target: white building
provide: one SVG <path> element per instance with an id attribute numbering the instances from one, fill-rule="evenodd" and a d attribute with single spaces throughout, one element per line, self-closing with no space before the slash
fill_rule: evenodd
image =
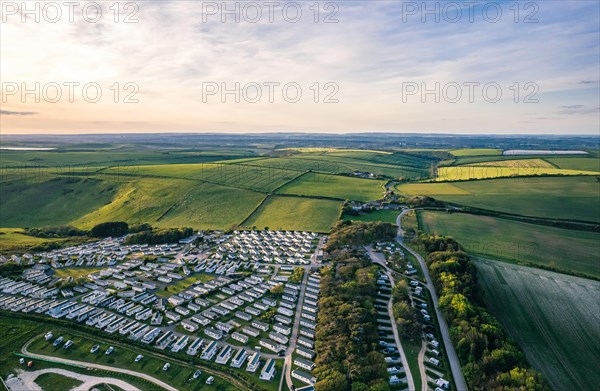
<path id="1" fill-rule="evenodd" d="M 241 368 L 248 356 L 246 349 L 242 348 L 238 350 L 238 351 L 235 355 L 230 365 L 235 368 Z"/>
<path id="2" fill-rule="evenodd" d="M 268 359 L 263 368 L 260 375 L 260 379 L 263 380 L 269 381 L 273 379 L 275 375 L 275 360 L 271 359 Z"/>

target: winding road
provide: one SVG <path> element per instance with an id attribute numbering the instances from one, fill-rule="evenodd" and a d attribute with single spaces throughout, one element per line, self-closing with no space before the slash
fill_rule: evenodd
<path id="1" fill-rule="evenodd" d="M 467 391 L 468 389 L 464 376 L 462 372 L 459 360 L 455 349 L 450 338 L 448 326 L 446 321 L 438 307 L 438 297 L 427 267 L 425 261 L 421 255 L 409 247 L 404 242 L 404 233 L 401 227 L 402 217 L 414 209 L 404 209 L 397 218 L 398 234 L 396 240 L 402 247 L 417 259 L 421 267 L 426 282 L 425 286 L 430 293 L 432 300 L 435 314 L 436 314 L 443 341 L 445 346 L 453 378 L 458 391 Z M 425 377 L 422 382 L 426 386 L 427 382 Z"/>
<path id="2" fill-rule="evenodd" d="M 28 349 L 29 345 L 36 339 L 34 338 L 26 343 L 21 350 L 22 354 L 32 358 L 42 359 L 63 364 L 88 367 L 116 373 L 121 373 L 137 377 L 153 383 L 169 391 L 178 391 L 176 388 L 158 379 L 143 373 L 120 368 L 108 366 L 105 365 L 79 361 L 50 356 L 29 352 Z"/>
<path id="3" fill-rule="evenodd" d="M 18 374 L 18 378 L 13 378 L 13 381 L 9 380 L 10 388 L 11 391 L 44 391 L 35 381 L 39 376 L 50 373 L 56 374 L 75 379 L 80 381 L 83 383 L 71 389 L 71 391 L 90 391 L 95 385 L 103 384 L 114 385 L 124 390 L 133 391 L 141 391 L 140 389 L 120 379 L 85 375 L 67 370 L 58 368 L 48 368 L 30 372 L 23 372 Z"/>

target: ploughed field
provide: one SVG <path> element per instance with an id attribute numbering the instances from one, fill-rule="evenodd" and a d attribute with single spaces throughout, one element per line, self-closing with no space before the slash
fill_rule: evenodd
<path id="1" fill-rule="evenodd" d="M 397 191 L 404 194 L 415 195 L 426 195 L 437 199 L 462 205 L 514 214 L 537 217 L 595 222 L 600 222 L 600 204 L 598 200 L 600 193 L 600 182 L 593 176 L 578 176 L 576 177 L 550 177 L 512 178 L 444 183 L 410 183 L 397 186 Z"/>
<path id="2" fill-rule="evenodd" d="M 478 260 L 476 264 L 479 282 L 485 293 L 484 298 L 486 305 L 501 322 L 511 337 L 521 346 L 533 367 L 539 371 L 555 390 L 595 390 L 600 381 L 600 347 L 597 343 L 600 339 L 600 304 L 598 300 L 600 293 L 600 282 L 512 264 L 488 260 Z"/>
<path id="3" fill-rule="evenodd" d="M 419 217 L 421 228 L 425 231 L 453 237 L 471 254 L 500 259 L 507 261 L 551 267 L 570 272 L 579 273 L 600 279 L 600 265 L 598 261 L 600 257 L 600 233 L 594 232 L 578 231 L 531 224 L 487 216 L 481 216 L 458 213 L 419 211 Z"/>

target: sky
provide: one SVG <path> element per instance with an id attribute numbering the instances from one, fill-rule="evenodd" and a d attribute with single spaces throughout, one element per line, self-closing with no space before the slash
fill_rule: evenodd
<path id="1" fill-rule="evenodd" d="M 320 133 L 387 132 L 485 134 L 600 134 L 600 2 L 592 1 L 485 2 L 359 1 L 159 1 L 37 2 L 1 1 L 0 16 L 0 79 L 2 87 L 0 122 L 1 134 L 49 133 L 200 132 L 316 132 Z"/>

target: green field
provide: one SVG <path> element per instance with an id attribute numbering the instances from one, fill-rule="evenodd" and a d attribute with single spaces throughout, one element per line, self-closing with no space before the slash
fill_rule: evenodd
<path id="1" fill-rule="evenodd" d="M 265 197 L 264 194 L 249 190 L 221 186 L 208 183 L 200 183 L 184 195 L 153 224 L 160 227 L 182 227 L 189 226 L 207 229 L 227 229 L 239 224 L 256 208 Z"/>
<path id="2" fill-rule="evenodd" d="M 121 389 L 121 388 L 114 385 L 103 384 L 99 384 L 95 386 L 94 387 L 99 391 L 128 391 Z"/>
<path id="3" fill-rule="evenodd" d="M 258 164 L 262 160 L 248 160 L 238 164 L 226 163 L 154 165 L 141 166 L 137 167 L 136 171 L 129 174 L 132 176 L 145 176 L 165 178 L 191 179 L 196 181 L 200 180 L 213 183 L 253 190 L 267 192 L 271 191 L 302 174 L 304 171 L 281 168 L 276 167 L 272 168 L 264 167 Z"/>
<path id="4" fill-rule="evenodd" d="M 73 221 L 72 224 L 84 228 L 89 228 L 96 224 L 106 221 L 122 220 L 131 223 L 142 223 L 146 222 L 158 227 L 181 227 L 188 226 L 201 228 L 218 229 L 229 228 L 240 223 L 260 202 L 264 196 L 260 193 L 247 190 L 228 187 L 207 183 L 200 183 L 183 179 L 171 179 L 141 178 L 123 185 L 112 202 L 100 208 Z"/>
<path id="5" fill-rule="evenodd" d="M 1 226 L 6 227 L 19 227 L 67 224 L 81 216 L 94 211 L 111 202 L 118 191 L 120 184 L 94 179 L 66 178 L 55 178 L 41 182 L 17 181 L 1 183 L 0 206 Z"/>
<path id="6" fill-rule="evenodd" d="M 163 151 L 150 145 L 148 149 L 137 146 L 101 145 L 91 145 L 79 144 L 72 147 L 65 147 L 49 151 L 24 151 L 2 150 L 0 156 L 3 167 L 31 166 L 52 167 L 52 171 L 63 171 L 73 166 L 122 166 L 158 164 L 199 163 L 257 156 L 250 151 L 232 150 L 198 151 L 185 151 L 179 150 Z"/>
<path id="7" fill-rule="evenodd" d="M 472 156 L 493 155 L 501 155 L 503 150 L 495 149 L 490 149 L 482 148 L 478 149 L 474 148 L 472 149 L 465 149 L 451 150 L 448 152 L 457 157 L 468 156 Z"/>
<path id="8" fill-rule="evenodd" d="M 599 282 L 521 266 L 491 261 L 476 261 L 480 285 L 485 293 L 484 298 L 487 306 L 503 325 L 509 334 L 524 350 L 530 363 L 539 371 L 555 390 L 579 390 L 584 391 L 597 389 L 600 379 L 600 348 L 597 342 L 600 341 L 600 305 L 598 301 L 600 294 L 600 286 Z"/>
<path id="9" fill-rule="evenodd" d="M 75 279 L 82 277 L 85 277 L 90 274 L 98 272 L 105 268 L 97 267 L 74 267 L 72 268 L 67 268 L 55 269 L 55 273 L 54 276 L 64 278 L 68 277 L 72 277 Z"/>
<path id="10" fill-rule="evenodd" d="M 197 274 L 192 276 L 191 276 L 170 284 L 165 287 L 168 289 L 157 290 L 156 294 L 160 296 L 167 297 L 176 294 L 189 288 L 193 284 L 200 282 L 206 282 L 215 278 L 211 275 L 203 274 Z"/>
<path id="11" fill-rule="evenodd" d="M 388 222 L 396 225 L 396 220 L 400 212 L 392 210 L 378 210 L 362 215 L 356 216 L 343 214 L 342 219 L 346 220 L 361 221 L 379 221 Z"/>
<path id="12" fill-rule="evenodd" d="M 50 242 L 64 243 L 69 239 L 49 238 L 39 238 L 22 234 L 25 231 L 21 228 L 0 228 L 0 252 L 4 253 L 6 252 L 23 250 L 28 248 Z"/>
<path id="13" fill-rule="evenodd" d="M 254 162 L 248 164 L 281 169 L 286 169 L 292 171 L 304 172 L 308 171 L 332 174 L 347 174 L 357 171 L 367 172 L 392 178 L 398 178 L 403 177 L 415 179 L 428 177 L 431 161 L 414 155 L 406 154 L 386 154 L 364 151 L 366 152 L 305 153 L 295 156 L 266 159 Z"/>
<path id="14" fill-rule="evenodd" d="M 0 337 L 0 375 L 4 380 L 16 367 L 21 367 L 18 362 L 18 358 L 11 353 L 15 352 L 19 352 L 23 343 L 34 336 L 45 332 L 46 328 L 43 324 L 35 322 L 23 321 L 15 321 L 13 317 L 9 317 L 7 312 L 0 312 L 0 330 L 2 330 Z"/>
<path id="15" fill-rule="evenodd" d="M 278 190 L 280 194 L 327 197 L 360 201 L 376 200 L 382 198 L 385 181 L 330 175 L 308 173 L 292 181 Z"/>
<path id="16" fill-rule="evenodd" d="M 595 277 L 600 277 L 600 265 L 598 261 L 600 257 L 600 233 L 577 231 L 523 223 L 486 216 L 480 216 L 457 213 L 423 211 L 419 213 L 423 231 L 451 236 L 464 246 L 467 252 L 477 255 L 501 259 L 513 262 L 536 264 L 584 274 Z"/>
<path id="17" fill-rule="evenodd" d="M 564 169 L 582 170 L 595 171 L 600 171 L 600 158 L 595 158 L 592 157 L 588 158 L 545 158 L 545 160 L 558 167 Z"/>
<path id="18" fill-rule="evenodd" d="M 598 200 L 600 193 L 600 184 L 595 177 L 580 177 L 542 178 L 517 178 L 445 183 L 430 183 L 404 184 L 397 187 L 398 192 L 413 195 L 427 195 L 441 200 L 469 206 L 515 214 L 547 218 L 570 219 L 596 222 L 600 221 L 600 204 Z"/>
<path id="19" fill-rule="evenodd" d="M 270 229 L 303 230 L 321 232 L 329 232 L 330 228 L 334 225 L 340 216 L 342 203 L 338 201 L 331 200 L 289 196 L 270 196 L 250 217 L 243 225 L 245 227 L 256 227 L 260 229 L 267 227 Z"/>
<path id="20" fill-rule="evenodd" d="M 72 225 L 86 230 L 101 222 L 124 221 L 130 224 L 148 223 L 158 228 L 177 227 L 191 227 L 201 229 L 230 229 L 243 223 L 266 198 L 273 193 L 361 201 L 380 199 L 383 195 L 383 180 L 370 180 L 340 175 L 360 171 L 388 178 L 427 179 L 437 158 L 421 152 L 322 148 L 265 150 L 260 147 L 247 147 L 230 150 L 215 146 L 203 151 L 175 148 L 150 142 L 146 145 L 90 143 L 60 145 L 54 151 L 0 151 L 0 217 L 0 227 L 37 227 L 47 225 Z M 304 213 L 292 222 L 280 220 L 278 216 L 267 218 L 278 226 L 327 231 L 339 209 L 337 203 L 297 199 L 295 203 Z M 270 207 L 277 213 L 289 213 L 285 207 L 280 200 Z M 251 219 L 264 223 L 265 217 L 260 217 L 261 210 Z M 318 222 L 313 221 L 323 211 L 326 221 Z M 316 212 L 305 211 L 310 204 L 318 206 Z"/>
<path id="21" fill-rule="evenodd" d="M 76 379 L 57 374 L 51 373 L 46 373 L 39 376 L 35 379 L 35 383 L 39 385 L 42 389 L 46 391 L 57 390 L 69 390 L 83 383 Z"/>

